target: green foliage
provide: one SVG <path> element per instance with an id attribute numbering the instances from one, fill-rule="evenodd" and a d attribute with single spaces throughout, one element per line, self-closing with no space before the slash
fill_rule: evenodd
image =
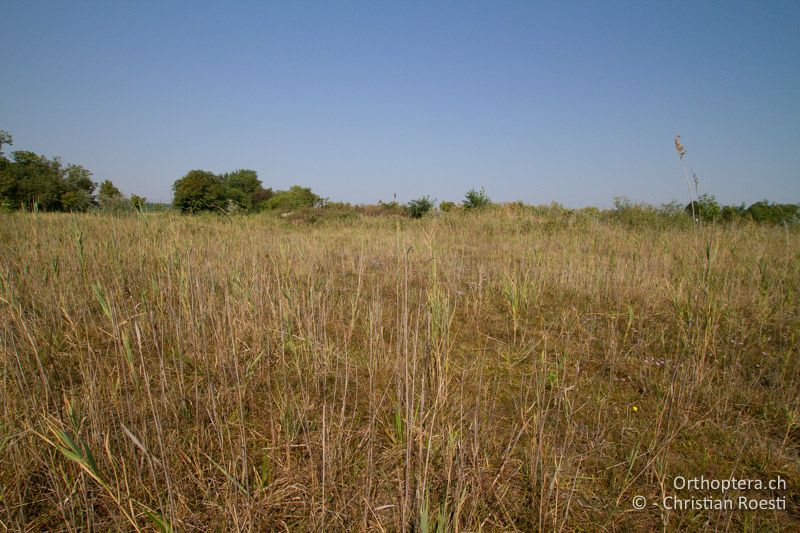
<path id="1" fill-rule="evenodd" d="M 264 203 L 274 196 L 274 191 L 270 188 L 261 188 L 251 193 L 250 198 L 250 204 L 253 210 L 257 210 L 261 209 Z"/>
<path id="2" fill-rule="evenodd" d="M 16 208 L 53 211 L 85 212 L 99 204 L 104 209 L 128 208 L 121 193 L 109 180 L 105 180 L 98 190 L 98 200 L 95 199 L 96 184 L 92 179 L 92 173 L 80 165 L 72 164 L 64 165 L 59 158 L 48 158 L 31 151 L 20 150 L 12 153 L 10 161 L 3 153 L 3 147 L 14 143 L 11 135 L 0 129 L 0 209 L 12 209 Z"/>
<path id="3" fill-rule="evenodd" d="M 86 212 L 93 204 L 93 198 L 87 190 L 80 190 L 67 191 L 62 194 L 61 199 L 61 207 L 63 210 L 75 212 Z"/>
<path id="4" fill-rule="evenodd" d="M 421 218 L 432 209 L 434 205 L 427 195 L 411 201 L 406 205 L 408 214 L 413 218 Z"/>
<path id="5" fill-rule="evenodd" d="M 687 216 L 682 204 L 676 203 L 665 204 L 659 207 L 643 204 L 634 203 L 626 197 L 614 197 L 614 209 L 604 215 L 614 221 L 633 227 L 645 227 L 662 228 L 680 225 L 691 224 L 691 214 Z"/>
<path id="6" fill-rule="evenodd" d="M 13 161 L 10 172 L 15 182 L 15 204 L 22 204 L 31 209 L 36 204 L 40 210 L 61 210 L 61 196 L 66 190 L 62 179 L 61 164 L 58 159 L 50 159 L 28 151 L 14 151 L 12 155 Z"/>
<path id="7" fill-rule="evenodd" d="M 262 207 L 265 202 L 273 196 L 272 189 L 263 189 L 255 170 L 242 169 L 220 175 L 201 170 L 192 170 L 174 184 L 173 206 L 185 213 L 197 213 L 203 211 L 224 211 L 231 212 L 243 210 L 256 210 Z"/>
<path id="8" fill-rule="evenodd" d="M 123 197 L 121 191 L 109 180 L 104 180 L 100 185 L 98 195 L 99 199 L 101 203 L 105 200 L 115 199 L 119 199 Z"/>
<path id="9" fill-rule="evenodd" d="M 254 170 L 243 169 L 224 174 L 219 178 L 225 190 L 226 198 L 235 204 L 238 208 L 245 209 L 249 209 L 253 207 L 253 194 L 262 190 L 262 184 Z"/>
<path id="10" fill-rule="evenodd" d="M 227 205 L 227 199 L 224 186 L 220 177 L 210 172 L 201 170 L 191 170 L 182 178 L 176 181 L 173 186 L 173 206 L 182 212 L 192 214 L 204 211 L 223 211 Z"/>
<path id="11" fill-rule="evenodd" d="M 110 180 L 105 180 L 99 185 L 98 196 L 98 202 L 101 209 L 105 211 L 112 211 L 116 212 L 126 210 L 129 208 L 129 204 L 126 202 L 122 193 Z"/>
<path id="12" fill-rule="evenodd" d="M 448 212 L 456 210 L 458 206 L 455 202 L 447 201 L 442 201 L 439 205 L 439 209 L 443 212 Z"/>
<path id="13" fill-rule="evenodd" d="M 744 204 L 739 205 L 741 206 L 734 206 L 726 205 L 722 207 L 720 217 L 722 221 L 728 222 L 732 222 L 738 219 L 740 219 L 746 216 L 747 210 Z"/>
<path id="14" fill-rule="evenodd" d="M 720 219 L 721 215 L 721 208 L 714 196 L 711 196 L 707 194 L 701 194 L 695 201 L 688 204 L 685 208 L 686 213 L 690 215 L 693 213 L 702 220 L 710 222 Z"/>
<path id="15" fill-rule="evenodd" d="M 0 157 L 3 157 L 3 144 L 12 145 L 13 143 L 13 138 L 11 134 L 3 130 L 0 130 Z"/>
<path id="16" fill-rule="evenodd" d="M 305 207 L 319 207 L 324 204 L 324 200 L 312 192 L 310 188 L 306 188 L 296 185 L 291 187 L 288 191 L 278 191 L 272 195 L 269 199 L 262 203 L 263 208 L 270 210 L 289 211 Z"/>
<path id="17" fill-rule="evenodd" d="M 465 199 L 462 206 L 466 209 L 483 209 L 491 205 L 491 201 L 483 188 L 479 190 L 471 189 L 466 193 Z"/>
<path id="18" fill-rule="evenodd" d="M 146 206 L 146 198 L 133 194 L 132 194 L 130 198 L 130 203 L 132 207 L 136 210 L 141 212 L 145 210 Z"/>
<path id="19" fill-rule="evenodd" d="M 85 211 L 94 204 L 93 194 L 95 187 L 89 171 L 78 165 L 69 165 L 64 167 L 58 158 L 51 159 L 29 151 L 14 151 L 12 155 L 12 161 L 7 160 L 4 156 L 0 157 L 0 203 L 6 206 L 21 206 L 52 211 L 64 210 L 77 211 Z"/>
<path id="20" fill-rule="evenodd" d="M 754 221 L 763 223 L 784 224 L 796 224 L 800 223 L 800 205 L 794 204 L 785 204 L 773 203 L 766 200 L 762 200 L 753 204 L 747 208 L 746 212 Z"/>

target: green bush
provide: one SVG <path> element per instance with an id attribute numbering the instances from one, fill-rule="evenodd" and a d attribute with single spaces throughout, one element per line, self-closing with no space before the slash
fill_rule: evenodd
<path id="1" fill-rule="evenodd" d="M 722 207 L 720 215 L 721 220 L 728 222 L 733 222 L 741 219 L 746 216 L 747 210 L 743 204 L 740 206 L 733 206 L 727 205 Z"/>
<path id="2" fill-rule="evenodd" d="M 482 209 L 488 207 L 492 203 L 490 199 L 483 188 L 479 190 L 471 189 L 466 193 L 465 199 L 462 206 L 466 209 Z"/>
<path id="3" fill-rule="evenodd" d="M 253 206 L 253 194 L 262 189 L 262 184 L 254 170 L 243 169 L 221 175 L 220 180 L 225 190 L 226 197 L 236 208 L 245 209 L 251 209 Z"/>
<path id="4" fill-rule="evenodd" d="M 426 195 L 417 199 L 409 201 L 406 207 L 408 214 L 413 218 L 421 218 L 433 208 L 434 204 Z"/>
<path id="5" fill-rule="evenodd" d="M 800 223 L 800 205 L 794 204 L 783 204 L 773 203 L 765 200 L 754 203 L 747 208 L 746 212 L 754 221 L 762 223 L 786 224 L 795 224 Z"/>
<path id="6" fill-rule="evenodd" d="M 320 197 L 312 192 L 310 188 L 306 188 L 296 185 L 291 187 L 288 191 L 278 191 L 262 204 L 263 208 L 271 210 L 289 211 L 305 207 L 320 207 L 324 204 L 324 200 Z"/>
<path id="7" fill-rule="evenodd" d="M 145 210 L 147 201 L 146 202 L 146 198 L 133 194 L 132 194 L 130 198 L 130 203 L 133 208 L 137 211 L 141 212 Z"/>
<path id="8" fill-rule="evenodd" d="M 714 196 L 706 194 L 702 194 L 694 201 L 688 204 L 685 208 L 686 213 L 691 216 L 693 214 L 701 220 L 711 222 L 719 219 L 721 215 L 721 208 Z"/>
<path id="9" fill-rule="evenodd" d="M 227 205 L 227 200 L 224 187 L 220 178 L 213 173 L 201 170 L 192 170 L 183 177 L 175 182 L 173 186 L 174 193 L 173 200 L 173 206 L 182 212 L 192 214 L 204 211 L 224 211 Z"/>
<path id="10" fill-rule="evenodd" d="M 458 206 L 455 202 L 447 201 L 442 201 L 439 205 L 439 209 L 443 212 L 448 212 L 456 210 Z"/>
<path id="11" fill-rule="evenodd" d="M 35 208 L 50 211 L 86 211 L 95 203 L 93 194 L 96 185 L 91 179 L 91 172 L 78 165 L 63 165 L 59 158 L 48 158 L 29 151 L 14 151 L 10 161 L 0 151 L 0 203 L 9 207 Z M 12 144 L 10 135 L 0 132 L 3 139 L 0 144 Z"/>
<path id="12" fill-rule="evenodd" d="M 603 217 L 607 217 L 611 220 L 633 227 L 643 227 L 662 228 L 686 225 L 691 225 L 691 214 L 687 216 L 682 203 L 671 203 L 657 207 L 646 204 L 634 203 L 626 197 L 615 197 L 613 210 L 603 212 Z"/>
<path id="13" fill-rule="evenodd" d="M 251 193 L 250 199 L 250 204 L 253 210 L 259 210 L 264 207 L 265 202 L 266 202 L 274 196 L 274 191 L 270 188 L 261 188 Z"/>

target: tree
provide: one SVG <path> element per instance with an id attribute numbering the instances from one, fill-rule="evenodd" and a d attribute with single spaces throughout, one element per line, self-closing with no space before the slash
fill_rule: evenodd
<path id="1" fill-rule="evenodd" d="M 132 207 L 136 210 L 140 212 L 144 211 L 146 204 L 146 198 L 139 196 L 133 193 L 130 198 L 130 203 Z"/>
<path id="2" fill-rule="evenodd" d="M 756 202 L 749 206 L 746 211 L 754 221 L 779 224 L 788 223 L 794 224 L 800 222 L 800 205 L 792 204 L 783 204 L 775 203 L 765 200 Z"/>
<path id="3" fill-rule="evenodd" d="M 33 152 L 21 150 L 12 152 L 10 161 L 2 152 L 3 146 L 13 144 L 13 139 L 8 132 L 0 130 L 0 206 L 7 209 L 18 207 L 36 207 L 43 210 L 56 211 L 60 210 L 85 211 L 95 203 L 93 194 L 95 187 L 91 172 L 79 165 L 62 165 L 61 160 L 56 157 L 51 159 Z"/>
<path id="4" fill-rule="evenodd" d="M 92 175 L 91 172 L 79 165 L 70 165 L 66 167 L 64 181 L 66 192 L 63 193 L 61 198 L 63 210 L 76 211 L 84 212 L 96 203 L 93 195 L 96 185 L 91 179 Z"/>
<path id="5" fill-rule="evenodd" d="M 220 179 L 225 189 L 226 197 L 240 208 L 248 209 L 252 207 L 252 194 L 261 189 L 262 185 L 255 170 L 241 169 L 236 171 L 222 175 Z"/>
<path id="6" fill-rule="evenodd" d="M 720 216 L 723 221 L 727 222 L 731 222 L 741 218 L 745 216 L 746 210 L 745 205 L 741 204 L 740 206 L 736 206 L 726 205 L 722 207 Z"/>
<path id="7" fill-rule="evenodd" d="M 250 202 L 251 208 L 257 210 L 261 208 L 268 200 L 274 196 L 274 191 L 270 188 L 262 189 L 257 190 L 251 194 Z"/>
<path id="8" fill-rule="evenodd" d="M 105 180 L 100 184 L 99 193 L 99 198 L 112 199 L 120 198 L 123 196 L 120 190 L 109 180 Z"/>
<path id="9" fill-rule="evenodd" d="M 61 196 L 61 205 L 63 210 L 70 211 L 84 212 L 93 204 L 93 198 L 84 190 L 71 190 L 63 193 Z"/>
<path id="10" fill-rule="evenodd" d="M 492 203 L 490 199 L 483 188 L 479 190 L 471 189 L 466 193 L 463 203 L 463 207 L 466 209 L 482 209 L 489 206 Z"/>
<path id="11" fill-rule="evenodd" d="M 227 204 L 227 200 L 224 187 L 221 179 L 211 172 L 200 170 L 191 170 L 182 178 L 176 181 L 173 186 L 173 206 L 182 212 L 191 214 L 206 211 L 224 211 Z"/>
<path id="12" fill-rule="evenodd" d="M 16 151 L 11 154 L 14 161 L 10 166 L 10 172 L 14 180 L 15 192 L 14 205 L 22 204 L 31 207 L 36 205 L 41 209 L 51 211 L 57 211 L 62 209 L 61 197 L 67 190 L 63 177 L 63 170 L 59 158 L 50 159 L 29 151 Z"/>
<path id="13" fill-rule="evenodd" d="M 706 194 L 702 194 L 696 199 L 685 207 L 685 212 L 691 216 L 693 214 L 704 221 L 713 221 L 721 217 L 721 208 L 714 196 Z"/>
<path id="14" fill-rule="evenodd" d="M 320 207 L 324 202 L 324 200 L 312 192 L 310 188 L 306 188 L 296 185 L 291 187 L 288 191 L 278 191 L 264 203 L 264 207 L 268 209 L 288 211 L 304 207 Z"/>
<path id="15" fill-rule="evenodd" d="M 412 218 L 420 218 L 422 217 L 433 208 L 433 203 L 426 195 L 417 199 L 410 201 L 407 205 L 407 210 L 409 214 Z"/>
<path id="16" fill-rule="evenodd" d="M 11 134 L 3 130 L 0 130 L 0 158 L 3 158 L 3 145 L 5 144 L 9 145 L 13 145 L 13 138 Z"/>
<path id="17" fill-rule="evenodd" d="M 124 207 L 124 197 L 121 191 L 109 180 L 104 180 L 100 185 L 98 193 L 98 202 L 102 210 L 117 210 Z"/>
<path id="18" fill-rule="evenodd" d="M 456 203 L 451 201 L 442 201 L 439 205 L 439 209 L 443 212 L 447 212 L 454 211 L 457 207 Z"/>

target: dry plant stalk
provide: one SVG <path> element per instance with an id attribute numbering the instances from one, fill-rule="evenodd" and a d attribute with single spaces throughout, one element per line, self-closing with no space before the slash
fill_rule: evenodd
<path id="1" fill-rule="evenodd" d="M 788 502 L 800 499 L 800 358 L 798 352 L 799 237 L 797 231 L 744 225 L 708 226 L 709 249 L 686 227 L 629 226 L 593 217 L 556 212 L 499 208 L 476 214 L 451 214 L 415 221 L 379 217 L 301 225 L 268 217 L 185 217 L 163 214 L 122 217 L 37 213 L 0 214 L 0 397 L 0 523 L 10 530 L 200 530 L 529 531 L 706 529 L 799 530 L 797 512 L 661 512 L 656 506 L 633 512 L 629 501 L 638 493 L 654 503 L 671 493 L 674 476 L 785 478 Z"/>

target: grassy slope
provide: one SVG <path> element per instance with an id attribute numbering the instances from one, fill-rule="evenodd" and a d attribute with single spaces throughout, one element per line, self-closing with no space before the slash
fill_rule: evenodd
<path id="1" fill-rule="evenodd" d="M 572 218 L 556 221 L 509 209 L 478 216 L 456 214 L 418 221 L 379 218 L 306 225 L 263 217 L 223 219 L 162 214 L 135 218 L 58 214 L 0 215 L 0 397 L 4 398 L 0 436 L 0 519 L 5 526 L 43 529 L 88 524 L 98 529 L 151 527 L 145 508 L 180 529 L 327 530 L 375 529 L 400 530 L 411 524 L 460 530 L 702 530 L 706 528 L 796 531 L 800 526 L 800 362 L 798 358 L 800 234 L 758 226 L 655 229 Z M 639 493 L 654 503 L 666 495 L 705 496 L 671 488 L 676 475 L 689 477 L 787 479 L 787 511 L 744 512 L 631 510 L 631 498 Z"/>

